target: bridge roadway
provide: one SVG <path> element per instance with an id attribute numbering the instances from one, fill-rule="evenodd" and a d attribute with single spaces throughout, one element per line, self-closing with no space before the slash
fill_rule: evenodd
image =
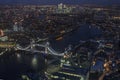
<path id="1" fill-rule="evenodd" d="M 16 50 L 20 50 L 33 52 L 37 52 L 42 53 L 49 54 L 57 56 L 64 56 L 64 54 L 68 53 L 71 49 L 71 47 L 67 47 L 70 49 L 64 51 L 63 53 L 60 53 L 56 51 L 51 47 L 49 42 L 47 42 L 44 44 L 36 44 L 34 40 L 32 40 L 30 44 L 31 45 L 26 46 L 28 47 L 23 47 L 18 44 L 14 45 L 14 49 Z M 35 49 L 35 46 L 42 47 L 46 49 L 43 51 Z M 97 40 L 99 41 L 94 40 L 90 40 L 90 41 L 99 43 L 99 47 L 101 42 L 102 45 L 101 41 Z M 85 43 L 87 41 L 81 41 L 83 42 L 79 41 L 82 43 Z M 1 55 L 6 51 L 4 51 L 0 53 L 0 55 Z M 103 40 L 103 42 L 104 42 L 104 41 Z M 76 47 L 77 47 L 77 46 L 76 45 Z"/>
<path id="2" fill-rule="evenodd" d="M 26 47 L 25 48 L 21 46 L 18 44 L 16 44 L 15 48 L 14 46 L 15 50 L 20 50 L 33 52 L 37 52 L 42 53 L 49 54 L 57 56 L 64 56 L 64 55 L 66 51 L 62 53 L 60 53 L 56 51 L 51 47 L 49 42 L 46 42 L 46 44 L 38 44 L 32 43 Z M 36 51 L 35 46 L 41 47 L 45 48 L 45 51 L 37 50 Z"/>

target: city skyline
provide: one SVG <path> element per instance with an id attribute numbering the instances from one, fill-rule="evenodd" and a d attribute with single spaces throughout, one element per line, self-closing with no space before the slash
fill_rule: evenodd
<path id="1" fill-rule="evenodd" d="M 120 4 L 120 0 L 0 0 L 0 4 L 39 4 L 43 5 L 50 4 L 57 4 L 61 3 L 68 4 L 88 4 L 101 5 L 119 5 Z"/>

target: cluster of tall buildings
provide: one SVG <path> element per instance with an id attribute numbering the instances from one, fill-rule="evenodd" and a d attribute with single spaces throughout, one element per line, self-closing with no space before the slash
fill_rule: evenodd
<path id="1" fill-rule="evenodd" d="M 59 4 L 58 4 L 56 12 L 59 13 L 68 13 L 72 12 L 72 7 L 69 6 L 69 7 L 66 5 L 62 3 L 61 3 Z"/>

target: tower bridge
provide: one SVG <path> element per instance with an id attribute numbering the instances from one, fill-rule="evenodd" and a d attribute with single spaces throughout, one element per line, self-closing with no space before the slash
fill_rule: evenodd
<path id="1" fill-rule="evenodd" d="M 66 51 L 62 53 L 60 53 L 56 51 L 51 47 L 49 42 L 47 42 L 44 44 L 37 44 L 33 42 L 31 42 L 30 45 L 29 45 L 26 47 L 25 48 L 19 45 L 20 44 L 15 44 L 17 45 L 13 48 L 16 50 L 20 50 L 33 52 L 37 52 L 42 53 L 49 54 L 57 56 L 64 56 L 65 53 L 69 51 Z M 35 49 L 36 45 L 38 47 L 42 47 L 46 49 L 43 51 Z"/>

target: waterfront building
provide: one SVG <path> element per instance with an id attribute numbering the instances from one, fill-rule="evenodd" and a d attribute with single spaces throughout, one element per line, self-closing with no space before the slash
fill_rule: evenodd
<path id="1" fill-rule="evenodd" d="M 78 66 L 73 66 L 71 63 L 69 58 L 64 57 L 64 58 L 61 59 L 60 70 L 51 74 L 51 76 L 50 76 L 52 80 L 87 80 L 88 79 L 88 75 L 87 77 L 88 73 L 88 70 L 84 68 L 82 68 Z"/>
<path id="2" fill-rule="evenodd" d="M 51 76 L 50 76 L 52 80 L 85 80 L 85 75 L 86 77 L 87 70 L 83 69 L 79 67 L 72 66 L 68 60 L 62 59 L 61 62 L 61 66 L 60 64 L 61 69 L 57 72 L 52 73 Z"/>

